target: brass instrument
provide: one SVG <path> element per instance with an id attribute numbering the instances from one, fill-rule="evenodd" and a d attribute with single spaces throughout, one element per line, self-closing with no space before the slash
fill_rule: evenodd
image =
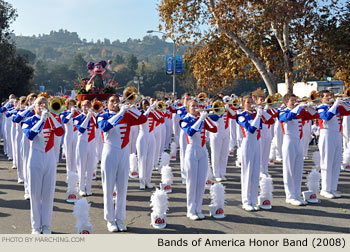
<path id="1" fill-rule="evenodd" d="M 137 99 L 139 95 L 138 92 L 137 88 L 130 86 L 131 87 L 126 87 L 123 92 L 123 97 L 124 97 L 121 103 L 127 102 L 131 103 L 135 103 L 138 99 Z"/>
<path id="2" fill-rule="evenodd" d="M 197 111 L 214 111 L 212 112 L 217 115 L 221 115 L 226 112 L 225 106 L 223 102 L 219 100 L 215 101 L 212 105 L 212 108 L 204 109 L 197 109 Z"/>
<path id="3" fill-rule="evenodd" d="M 98 100 L 95 100 L 91 105 L 93 110 L 96 112 L 100 111 L 103 107 L 104 109 L 104 106 L 102 102 Z"/>
<path id="4" fill-rule="evenodd" d="M 274 96 L 270 95 L 268 95 L 265 100 L 265 102 L 259 104 L 255 104 L 251 106 L 254 108 L 258 106 L 262 106 L 267 105 L 271 107 L 276 103 L 280 102 L 279 101 L 275 101 L 275 100 Z"/>
<path id="5" fill-rule="evenodd" d="M 159 111 L 164 112 L 165 111 L 167 106 L 166 105 L 163 101 L 158 101 L 156 105 L 156 109 Z"/>
<path id="6" fill-rule="evenodd" d="M 283 100 L 283 96 L 279 93 L 275 93 L 273 96 L 275 102 L 282 102 Z"/>
<path id="7" fill-rule="evenodd" d="M 236 97 L 232 99 L 232 106 L 237 109 L 238 108 L 241 106 L 241 103 L 239 98 L 237 97 Z"/>
<path id="8" fill-rule="evenodd" d="M 346 99 L 346 98 L 350 98 L 350 87 L 346 89 L 345 89 L 342 94 L 336 95 L 335 96 L 335 97 L 339 98 L 338 97 Z"/>
<path id="9" fill-rule="evenodd" d="M 65 108 L 64 101 L 59 97 L 55 97 L 50 99 L 49 98 L 48 105 L 48 110 L 53 113 L 55 114 L 59 114 L 63 112 Z"/>
<path id="10" fill-rule="evenodd" d="M 198 94 L 197 97 L 198 102 L 202 103 L 206 103 L 208 101 L 208 97 L 207 93 L 203 92 L 202 92 Z"/>

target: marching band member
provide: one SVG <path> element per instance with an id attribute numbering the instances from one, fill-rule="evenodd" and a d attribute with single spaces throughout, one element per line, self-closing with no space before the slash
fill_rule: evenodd
<path id="1" fill-rule="evenodd" d="M 4 152 L 7 156 L 9 161 L 13 159 L 12 154 L 12 147 L 11 136 L 10 132 L 11 122 L 6 116 L 6 112 L 11 109 L 13 109 L 14 105 L 13 104 L 16 97 L 14 94 L 10 94 L 9 97 L 8 101 L 5 104 L 5 105 L 0 108 L 0 112 L 3 114 L 5 114 L 3 118 L 2 126 L 4 143 Z"/>
<path id="2" fill-rule="evenodd" d="M 126 218 L 126 201 L 129 170 L 129 157 L 130 155 L 128 146 L 129 142 L 130 126 L 142 124 L 147 121 L 147 117 L 141 114 L 141 112 L 126 105 L 121 105 L 120 109 L 118 105 L 119 101 L 119 96 L 113 94 L 108 100 L 107 106 L 110 111 L 99 116 L 97 121 L 100 129 L 104 132 L 104 138 L 105 140 L 102 155 L 101 165 L 102 175 L 104 206 L 104 218 L 107 222 L 107 227 L 109 232 L 126 231 L 127 229 L 123 222 Z M 113 200 L 113 193 L 115 185 L 116 187 L 117 197 L 115 207 Z"/>
<path id="3" fill-rule="evenodd" d="M 181 171 L 182 183 L 185 183 L 186 181 L 186 175 L 184 163 L 185 159 L 184 160 L 186 150 L 187 142 L 188 144 L 187 137 L 185 131 L 181 130 L 179 136 L 179 144 L 180 150 L 179 154 L 180 160 L 180 167 Z M 188 93 L 184 93 L 182 96 L 182 102 L 183 106 L 179 107 L 176 112 L 177 118 L 180 120 L 184 119 L 187 115 L 186 106 L 187 106 L 187 102 L 191 100 L 191 95 Z"/>
<path id="4" fill-rule="evenodd" d="M 236 116 L 237 122 L 242 130 L 243 135 L 241 161 L 242 159 L 241 170 L 241 184 L 242 204 L 242 208 L 247 211 L 257 211 L 259 208 L 256 203 L 258 195 L 260 167 L 261 157 L 260 158 L 261 147 L 260 143 L 262 123 L 270 124 L 274 122 L 272 116 L 262 109 L 260 108 L 255 112 L 253 112 L 252 104 L 253 100 L 251 96 L 245 96 L 243 99 L 242 106 L 245 110 Z"/>
<path id="5" fill-rule="evenodd" d="M 229 142 L 230 138 L 229 131 L 229 121 L 236 118 L 236 112 L 229 106 L 228 101 L 226 101 L 225 112 L 220 116 L 215 115 L 214 123 L 218 131 L 214 133 L 209 133 L 210 144 L 211 150 L 211 163 L 213 170 L 213 174 L 217 182 L 219 182 L 223 180 L 227 180 L 225 176 L 226 174 L 226 170 L 229 152 Z M 213 98 L 213 104 L 217 101 L 224 102 L 220 97 Z"/>
<path id="6" fill-rule="evenodd" d="M 299 206 L 308 204 L 301 197 L 301 191 L 302 175 L 304 163 L 303 156 L 304 158 L 302 141 L 303 131 L 302 120 L 309 120 L 319 117 L 315 110 L 305 104 L 296 105 L 297 100 L 295 95 L 291 94 L 286 94 L 283 98 L 286 108 L 280 111 L 278 115 L 279 121 L 283 123 L 282 128 L 284 135 L 282 148 L 283 162 L 283 178 L 286 197 L 286 203 Z"/>
<path id="7" fill-rule="evenodd" d="M 17 108 L 19 100 L 17 99 L 15 99 L 13 103 L 14 106 L 7 111 L 5 115 L 9 123 L 9 130 L 8 134 L 10 139 L 11 144 L 12 162 L 12 168 L 15 169 L 17 168 L 17 155 L 16 136 L 16 127 L 15 123 L 13 123 L 12 119 L 17 113 L 19 109 Z"/>
<path id="8" fill-rule="evenodd" d="M 94 113 L 91 109 L 91 101 L 85 100 L 81 102 L 82 113 L 78 116 L 73 118 L 73 122 L 79 133 L 78 132 L 76 151 L 77 168 L 79 179 L 79 196 L 92 196 L 91 187 L 94 167 L 96 164 L 95 129 L 97 127 L 96 120 Z"/>
<path id="9" fill-rule="evenodd" d="M 202 204 L 205 188 L 205 184 L 207 175 L 208 163 L 208 152 L 206 146 L 205 135 L 205 131 L 216 132 L 217 128 L 216 127 L 207 115 L 207 111 L 198 112 L 198 104 L 196 100 L 187 101 L 187 117 L 182 118 L 180 122 L 180 126 L 186 134 L 188 138 L 188 144 L 186 148 L 185 157 L 186 184 L 187 206 L 187 217 L 193 220 L 203 219 L 205 218 L 202 212 Z"/>
<path id="10" fill-rule="evenodd" d="M 18 183 L 24 183 L 24 165 L 22 157 L 23 147 L 22 149 L 21 143 L 23 132 L 20 124 L 18 124 L 16 120 L 15 121 L 17 115 L 25 110 L 26 102 L 26 97 L 22 95 L 19 100 L 17 107 L 17 111 L 11 118 L 12 121 L 14 125 L 15 131 L 15 135 L 13 145 L 14 143 L 14 152 L 16 163 L 18 178 Z"/>
<path id="11" fill-rule="evenodd" d="M 328 90 L 324 90 L 320 92 L 322 105 L 316 108 L 319 115 L 320 133 L 319 141 L 320 159 L 322 182 L 320 195 L 327 198 L 338 198 L 342 196 L 337 193 L 338 180 L 341 167 L 342 155 L 342 148 L 341 131 L 342 121 L 341 123 L 342 116 L 350 115 L 350 106 L 345 103 L 338 97 L 332 106 L 331 105 L 332 93 Z"/>
<path id="12" fill-rule="evenodd" d="M 24 187 L 24 192 L 25 190 L 24 197 L 27 201 L 28 200 L 30 199 L 29 188 L 29 184 L 28 186 L 29 180 L 28 181 L 29 176 L 28 165 L 28 160 L 30 145 L 28 139 L 25 134 L 22 134 L 22 137 L 20 143 L 21 157 L 23 164 Z M 21 127 L 22 131 L 23 131 L 22 126 L 22 122 L 27 119 L 33 116 L 34 114 L 34 103 L 37 97 L 38 96 L 34 93 L 30 93 L 27 97 L 26 101 L 27 107 L 26 109 L 21 112 L 17 113 L 16 117 L 14 119 L 17 124 Z"/>
<path id="13" fill-rule="evenodd" d="M 25 134 L 30 141 L 30 150 L 28 159 L 29 185 L 31 213 L 32 234 L 40 234 L 41 231 L 44 234 L 51 234 L 51 229 L 50 228 L 52 219 L 53 205 L 56 177 L 56 159 L 54 149 L 54 135 L 61 136 L 65 133 L 61 125 L 50 112 L 47 111 L 48 106 L 48 102 L 44 97 L 40 97 L 35 100 L 34 107 L 35 115 L 22 123 L 22 127 Z"/>
<path id="14" fill-rule="evenodd" d="M 64 125 L 65 132 L 63 146 L 66 158 L 66 167 L 67 177 L 69 172 L 77 172 L 77 166 L 76 168 L 77 163 L 76 156 L 76 148 L 77 140 L 78 136 L 77 129 L 73 124 L 73 118 L 77 117 L 80 113 L 78 111 L 76 107 L 76 102 L 77 101 L 72 98 L 68 98 L 65 102 L 66 111 L 64 111 L 61 115 L 61 119 Z"/>
<path id="15" fill-rule="evenodd" d="M 155 149 L 154 147 L 156 142 L 155 140 L 155 136 L 153 131 L 155 126 L 156 121 L 161 121 L 165 119 L 159 115 L 155 109 L 156 104 L 154 102 L 150 107 L 148 100 L 141 100 L 141 106 L 142 110 L 141 111 L 147 118 L 147 122 L 139 125 L 140 129 L 138 137 L 136 143 L 136 147 L 138 155 L 138 163 L 139 173 L 140 189 L 144 191 L 145 187 L 149 188 L 153 188 L 153 185 L 149 182 L 151 182 L 151 178 L 154 159 L 153 160 Z"/>

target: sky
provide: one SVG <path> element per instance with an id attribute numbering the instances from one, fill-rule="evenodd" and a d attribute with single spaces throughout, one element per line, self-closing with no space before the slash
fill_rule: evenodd
<path id="1" fill-rule="evenodd" d="M 61 29 L 67 30 L 71 32 L 77 32 L 80 38 L 88 41 L 107 38 L 113 41 L 117 39 L 123 42 L 129 38 L 136 39 L 141 39 L 147 35 L 146 30 L 158 30 L 159 18 L 156 8 L 160 0 L 105 0 L 101 1 L 95 0 L 4 0 L 13 6 L 17 11 L 18 17 L 10 26 L 11 30 L 17 35 L 31 36 L 41 34 L 49 34 L 52 30 L 57 31 Z"/>

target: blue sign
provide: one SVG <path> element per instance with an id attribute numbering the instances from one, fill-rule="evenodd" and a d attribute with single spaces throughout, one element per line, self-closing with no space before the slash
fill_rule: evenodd
<path id="1" fill-rule="evenodd" d="M 40 93 L 41 91 L 42 93 L 45 89 L 45 86 L 41 86 L 43 85 L 39 86 Z"/>
<path id="2" fill-rule="evenodd" d="M 175 59 L 175 72 L 176 74 L 181 73 L 183 73 L 183 60 L 182 56 L 176 56 Z"/>
<path id="3" fill-rule="evenodd" d="M 174 63 L 173 56 L 166 56 L 166 74 L 168 75 L 172 75 L 174 71 Z M 175 74 L 183 73 L 183 57 L 181 56 L 175 56 Z"/>
<path id="4" fill-rule="evenodd" d="M 173 63 L 173 57 L 171 56 L 166 56 L 166 74 L 168 75 L 172 75 L 173 73 L 173 68 L 174 70 Z"/>

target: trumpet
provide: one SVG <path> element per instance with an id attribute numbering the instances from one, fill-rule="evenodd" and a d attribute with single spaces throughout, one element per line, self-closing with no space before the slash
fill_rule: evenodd
<path id="1" fill-rule="evenodd" d="M 223 102 L 219 100 L 215 101 L 212 105 L 212 108 L 204 109 L 198 109 L 196 110 L 200 112 L 203 111 L 213 111 L 213 113 L 217 115 L 221 115 L 226 112 L 225 106 Z"/>
<path id="2" fill-rule="evenodd" d="M 53 113 L 55 114 L 59 114 L 63 112 L 65 108 L 63 99 L 62 99 L 59 97 L 56 97 L 49 99 L 48 104 L 48 110 Z"/>
<path id="3" fill-rule="evenodd" d="M 95 100 L 91 105 L 93 110 L 96 112 L 100 111 L 104 106 L 102 102 L 98 100 Z"/>

